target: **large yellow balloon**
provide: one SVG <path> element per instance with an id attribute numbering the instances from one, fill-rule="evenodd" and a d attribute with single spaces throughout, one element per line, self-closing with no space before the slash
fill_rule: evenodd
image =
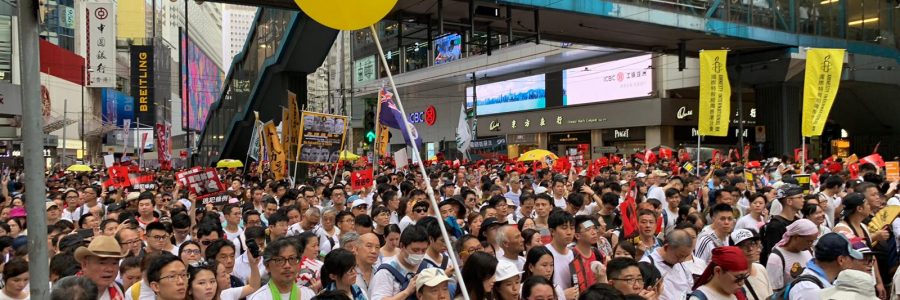
<path id="1" fill-rule="evenodd" d="M 356 30 L 364 28 L 376 23 L 387 15 L 397 2 L 396 0 L 294 0 L 297 5 L 301 8 L 303 12 L 318 22 L 328 27 L 341 30 Z"/>

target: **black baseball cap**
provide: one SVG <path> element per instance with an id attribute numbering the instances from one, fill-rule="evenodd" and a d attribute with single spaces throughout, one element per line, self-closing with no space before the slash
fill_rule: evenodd
<path id="1" fill-rule="evenodd" d="M 815 259 L 826 262 L 831 262 L 837 260 L 838 257 L 843 256 L 848 256 L 854 259 L 861 260 L 864 258 L 862 253 L 852 248 L 849 240 L 840 233 L 829 233 L 822 236 L 817 243 L 815 247 Z"/>

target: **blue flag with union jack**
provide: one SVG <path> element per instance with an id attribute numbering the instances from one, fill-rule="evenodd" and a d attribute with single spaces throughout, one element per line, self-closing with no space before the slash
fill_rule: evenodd
<path id="1" fill-rule="evenodd" d="M 380 104 L 380 110 L 379 123 L 388 127 L 400 130 L 407 145 L 412 145 L 410 135 L 415 142 L 417 147 L 421 147 L 422 143 L 422 139 L 418 134 L 414 125 L 410 123 L 400 111 L 392 100 L 393 94 L 385 88 L 382 88 L 379 94 Z"/>

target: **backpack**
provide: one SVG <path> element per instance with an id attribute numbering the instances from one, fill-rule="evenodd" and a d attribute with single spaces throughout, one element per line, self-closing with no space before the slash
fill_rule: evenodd
<path id="1" fill-rule="evenodd" d="M 701 291 L 700 290 L 696 290 L 687 294 L 686 300 L 690 300 L 692 298 L 690 297 L 695 297 L 699 300 L 708 300 L 707 296 Z"/>
<path id="2" fill-rule="evenodd" d="M 776 292 L 768 299 L 773 300 L 789 300 L 791 288 L 804 281 L 813 283 L 817 285 L 820 289 L 824 288 L 824 285 L 819 278 L 813 275 L 807 274 L 802 274 L 795 279 L 790 283 L 785 285 L 784 289 Z"/>
<path id="3" fill-rule="evenodd" d="M 439 266 L 429 259 L 423 260 L 423 263 L 420 264 L 418 270 L 417 269 L 417 274 L 428 268 L 438 268 L 442 270 L 445 270 L 448 266 L 449 257 L 443 254 L 441 254 L 442 259 L 442 263 Z"/>
<path id="4" fill-rule="evenodd" d="M 776 215 L 771 217 L 770 221 L 765 224 L 761 227 L 759 231 L 760 239 L 762 246 L 762 251 L 760 255 L 760 264 L 766 265 L 768 258 L 769 254 L 771 254 L 771 249 L 773 249 L 777 243 L 782 238 L 782 234 L 777 234 L 774 240 L 770 241 L 767 233 L 770 229 L 773 223 L 777 222 L 784 224 L 785 228 L 793 222 L 784 218 L 780 216 Z"/>
<path id="5" fill-rule="evenodd" d="M 385 263 L 378 267 L 375 273 L 382 270 L 386 270 L 390 272 L 390 273 L 394 278 L 400 285 L 400 289 L 401 291 L 406 289 L 410 282 L 410 279 L 406 277 L 406 275 L 402 273 L 398 270 L 392 265 L 388 263 Z M 414 294 L 406 298 L 406 300 L 417 300 L 415 294 Z"/>
<path id="6" fill-rule="evenodd" d="M 778 248 L 774 247 L 773 246 L 771 254 L 776 255 L 780 258 L 782 265 L 782 273 L 784 273 L 784 269 L 788 268 L 787 267 L 786 265 L 786 261 L 783 254 Z M 801 266 L 798 273 L 802 273 L 805 269 L 806 268 Z M 784 279 L 784 274 L 783 277 Z"/>

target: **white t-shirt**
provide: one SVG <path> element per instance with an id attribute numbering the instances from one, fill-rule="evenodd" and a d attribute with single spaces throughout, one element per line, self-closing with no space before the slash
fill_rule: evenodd
<path id="1" fill-rule="evenodd" d="M 640 262 L 645 262 L 649 263 L 653 265 L 657 268 L 663 278 L 664 277 L 673 270 L 671 269 L 676 265 L 669 266 L 664 260 L 659 253 L 660 249 L 656 249 L 648 255 L 644 255 L 640 260 Z"/>
<path id="2" fill-rule="evenodd" d="M 398 225 L 399 229 L 400 227 L 401 233 L 407 227 L 410 225 L 414 225 L 417 223 L 408 216 L 404 216 L 400 221 Z"/>
<path id="3" fill-rule="evenodd" d="M 242 292 L 244 288 L 243 286 L 239 287 L 235 287 L 227 289 L 224 290 L 220 292 L 219 299 L 222 300 L 239 300 Z M 283 298 L 281 299 L 285 299 L 287 298 Z"/>
<path id="4" fill-rule="evenodd" d="M 559 208 L 564 209 L 567 207 L 566 199 L 565 197 L 557 198 L 554 197 L 554 205 Z"/>
<path id="5" fill-rule="evenodd" d="M 774 290 L 782 289 L 787 282 L 791 282 L 802 273 L 801 269 L 806 267 L 807 263 L 812 257 L 811 253 L 807 250 L 798 253 L 790 252 L 781 247 L 776 246 L 771 254 L 769 255 L 766 267 L 771 287 Z M 784 257 L 784 264 L 779 256 L 775 252 L 776 248 Z"/>
<path id="6" fill-rule="evenodd" d="M 735 230 L 738 229 L 745 229 L 752 230 L 758 233 L 762 224 L 761 220 L 757 220 L 753 219 L 752 215 L 746 214 L 738 220 L 735 226 Z"/>
<path id="7" fill-rule="evenodd" d="M 249 300 L 273 300 L 274 298 L 272 294 L 268 285 L 264 285 L 259 289 L 250 295 L 245 299 Z M 315 292 L 308 288 L 303 286 L 299 286 L 299 300 L 310 300 L 315 296 Z M 280 295 L 281 299 L 290 299 L 290 293 L 284 293 Z"/>
<path id="8" fill-rule="evenodd" d="M 371 300 L 380 300 L 386 297 L 390 297 L 401 292 L 400 285 L 394 278 L 392 274 L 387 270 L 378 270 L 372 277 L 369 287 L 369 296 Z M 412 271 L 404 269 L 400 264 L 394 261 L 384 263 L 391 263 L 394 267 L 399 267 L 398 271 L 402 273 L 406 273 L 407 277 L 410 278 L 415 275 L 415 270 Z"/>
<path id="9" fill-rule="evenodd" d="M 522 256 L 518 256 L 516 260 L 512 260 L 502 255 L 498 255 L 497 257 L 498 261 L 505 261 L 514 264 L 520 272 L 524 270 L 524 265 L 526 261 L 524 257 Z"/>
<path id="10" fill-rule="evenodd" d="M 836 223 L 834 219 L 835 208 L 841 205 L 842 199 L 836 195 L 832 196 L 825 195 L 827 194 L 823 192 L 819 194 L 819 201 L 826 201 L 828 204 L 825 209 L 826 224 L 830 227 L 833 227 Z"/>
<path id="11" fill-rule="evenodd" d="M 572 250 L 567 248 L 567 253 L 563 254 L 556 251 L 552 245 L 552 243 L 544 246 L 553 254 L 554 260 L 554 272 L 553 281 L 555 285 L 559 285 L 564 290 L 570 288 L 572 285 L 571 272 L 569 265 L 574 259 L 574 254 Z"/>
<path id="12" fill-rule="evenodd" d="M 239 227 L 237 231 L 235 232 L 229 232 L 227 228 L 223 226 L 223 230 L 227 239 L 229 240 L 233 240 L 243 235 L 243 230 Z"/>
<path id="13" fill-rule="evenodd" d="M 668 274 L 663 276 L 663 291 L 658 300 L 683 300 L 688 292 L 692 289 L 694 282 L 694 276 L 699 277 L 706 267 L 706 263 L 694 257 L 694 260 L 682 262 L 673 266 Z"/>
<path id="14" fill-rule="evenodd" d="M 730 295 L 725 295 L 718 292 L 704 285 L 696 289 L 701 292 L 706 296 L 707 300 L 735 300 L 737 299 L 734 294 Z M 687 299 L 690 300 L 702 300 L 696 296 L 692 296 Z"/>
<path id="15" fill-rule="evenodd" d="M 748 300 L 762 300 L 767 299 L 774 293 L 765 267 L 758 263 L 753 263 L 752 267 L 754 270 L 755 274 L 747 279 L 749 287 L 745 284 L 746 295 Z M 756 294 L 757 298 L 753 298 L 753 294 L 749 292 L 751 287 L 753 291 Z"/>
<path id="16" fill-rule="evenodd" d="M 246 284 L 249 281 L 250 273 L 250 267 L 248 258 L 246 252 L 236 258 L 235 263 L 233 269 L 232 275 L 236 277 Z M 262 259 L 260 257 L 258 263 L 258 268 L 260 276 L 266 273 L 266 269 Z"/>
<path id="17" fill-rule="evenodd" d="M 820 288 L 815 282 L 807 281 L 800 282 L 790 288 L 789 300 L 807 300 L 820 299 L 820 294 L 823 289 L 832 287 L 832 284 L 826 279 L 821 277 L 813 271 L 808 268 L 801 273 L 815 276 L 819 279 L 823 286 Z"/>

